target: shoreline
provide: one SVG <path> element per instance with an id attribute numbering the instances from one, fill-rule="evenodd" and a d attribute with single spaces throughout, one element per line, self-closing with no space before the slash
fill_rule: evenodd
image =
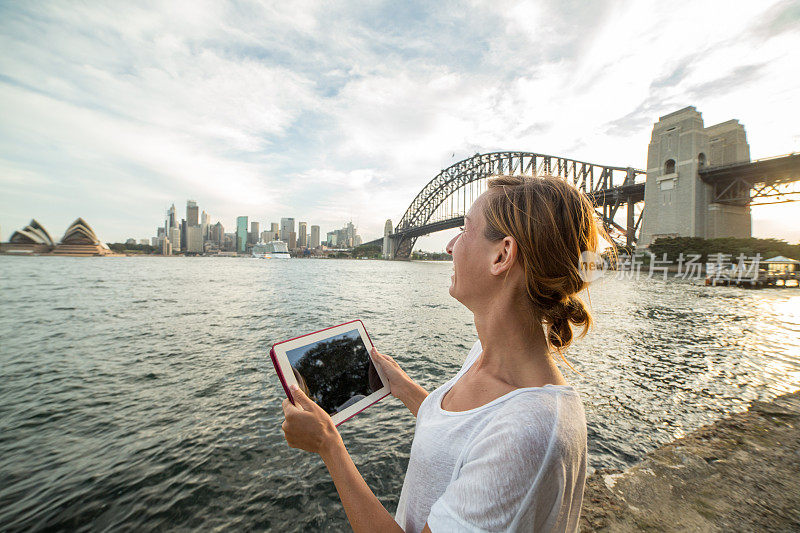
<path id="1" fill-rule="evenodd" d="M 780 396 L 769 402 L 753 401 L 747 411 L 733 414 L 648 453 L 643 460 L 625 470 L 597 470 L 587 478 L 580 522 L 580 532 L 607 531 L 619 532 L 648 531 L 777 531 L 800 530 L 800 391 Z"/>

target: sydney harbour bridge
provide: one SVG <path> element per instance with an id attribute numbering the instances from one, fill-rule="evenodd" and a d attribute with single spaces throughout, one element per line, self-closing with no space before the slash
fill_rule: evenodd
<path id="1" fill-rule="evenodd" d="M 367 243 L 383 246 L 384 258 L 408 259 L 418 237 L 463 225 L 464 216 L 475 199 L 486 190 L 489 177 L 501 175 L 541 176 L 550 175 L 564 179 L 586 194 L 594 204 L 598 218 L 616 246 L 630 249 L 639 245 L 647 246 L 657 236 L 750 237 L 750 206 L 800 200 L 800 153 L 750 162 L 743 128 L 736 120 L 705 128 L 696 129 L 699 115 L 692 106 L 661 118 L 654 128 L 648 155 L 648 168 L 644 170 L 628 167 L 603 165 L 531 152 L 513 151 L 476 154 L 440 171 L 415 197 L 395 227 L 388 220 L 384 237 Z M 649 226 L 644 244 L 642 237 L 643 219 Z"/>

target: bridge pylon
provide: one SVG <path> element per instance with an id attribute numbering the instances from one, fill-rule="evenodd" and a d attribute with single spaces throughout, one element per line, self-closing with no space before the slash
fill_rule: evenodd
<path id="1" fill-rule="evenodd" d="M 382 257 L 389 260 L 394 259 L 395 253 L 395 248 L 396 242 L 391 236 L 393 231 L 393 227 L 391 219 L 387 219 L 385 223 L 384 233 L 382 245 Z"/>
<path id="2" fill-rule="evenodd" d="M 705 128 L 702 116 L 692 105 L 659 118 L 653 128 L 648 151 L 644 201 L 646 207 L 642 223 L 642 234 L 637 245 L 648 247 L 656 238 L 682 236 L 708 238 L 729 237 L 746 238 L 751 236 L 751 216 L 749 203 L 742 204 L 714 202 L 714 186 L 701 180 L 700 169 L 750 161 L 750 155 L 744 127 L 735 119 Z"/>

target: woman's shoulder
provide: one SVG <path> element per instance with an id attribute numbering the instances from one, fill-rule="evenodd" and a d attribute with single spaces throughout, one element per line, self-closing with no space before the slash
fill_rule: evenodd
<path id="1" fill-rule="evenodd" d="M 520 444 L 538 446 L 553 440 L 557 446 L 562 441 L 571 441 L 577 438 L 585 438 L 586 428 L 585 415 L 580 396 L 573 387 L 565 386 L 546 385 L 542 387 L 519 389 L 518 393 L 501 405 L 484 429 L 483 434 L 500 433 L 510 445 Z"/>

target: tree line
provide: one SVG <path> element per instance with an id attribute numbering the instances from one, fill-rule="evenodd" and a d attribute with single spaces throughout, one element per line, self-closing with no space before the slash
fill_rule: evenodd
<path id="1" fill-rule="evenodd" d="M 766 239 L 756 238 L 723 238 L 705 239 L 697 237 L 662 237 L 654 240 L 654 242 L 647 248 L 660 260 L 666 252 L 668 260 L 675 262 L 682 252 L 685 258 L 688 254 L 701 254 L 700 262 L 706 262 L 710 254 L 730 254 L 732 259 L 736 259 L 742 253 L 747 259 L 759 253 L 761 259 L 768 259 L 780 255 L 794 259 L 800 258 L 800 244 L 790 244 L 783 240 L 771 238 Z"/>

